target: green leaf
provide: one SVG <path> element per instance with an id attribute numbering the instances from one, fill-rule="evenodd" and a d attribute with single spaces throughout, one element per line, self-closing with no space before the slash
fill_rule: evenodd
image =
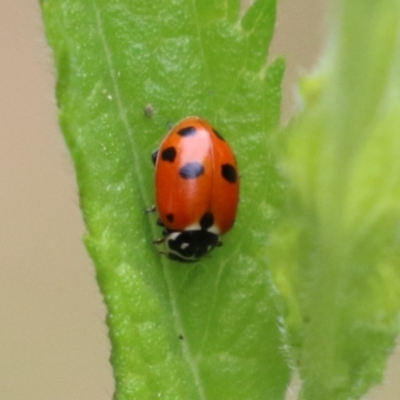
<path id="1" fill-rule="evenodd" d="M 359 398 L 374 384 L 380 381 L 388 356 L 393 348 L 400 326 L 400 275 L 399 262 L 400 192 L 400 40 L 400 2 L 396 0 L 367 1 L 363 0 L 341 1 L 332 6 L 331 34 L 328 54 L 316 77 L 307 79 L 301 84 L 306 106 L 301 114 L 292 124 L 281 142 L 282 164 L 288 178 L 288 203 L 281 223 L 272 237 L 268 251 L 278 292 L 282 295 L 288 339 L 303 382 L 300 398 L 324 400 Z"/>
<path id="2" fill-rule="evenodd" d="M 76 168 L 81 204 L 88 232 L 84 240 L 96 266 L 97 276 L 108 310 L 107 320 L 112 346 L 112 361 L 116 382 L 115 399 L 282 399 L 290 372 L 282 355 L 277 319 L 264 257 L 260 252 L 281 206 L 281 181 L 275 170 L 268 143 L 271 132 L 278 122 L 283 62 L 279 59 L 267 67 L 265 63 L 275 20 L 275 0 L 257 0 L 242 19 L 238 0 L 153 0 L 42 0 L 42 9 L 49 43 L 53 49 L 58 73 L 57 96 L 61 125 Z M 241 204 L 236 226 L 210 258 L 194 265 L 177 264 L 160 255 L 151 241 L 161 235 L 154 216 L 145 215 L 144 210 L 153 204 L 153 171 L 150 155 L 166 133 L 167 126 L 189 115 L 205 117 L 229 140 L 236 152 L 241 171 Z"/>

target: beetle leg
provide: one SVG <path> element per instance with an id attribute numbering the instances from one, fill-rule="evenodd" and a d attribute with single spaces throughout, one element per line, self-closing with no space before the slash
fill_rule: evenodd
<path id="1" fill-rule="evenodd" d="M 145 213 L 155 212 L 156 211 L 156 207 L 154 204 L 153 206 L 149 207 L 151 208 L 145 209 Z"/>
<path id="2" fill-rule="evenodd" d="M 156 222 L 157 225 L 161 227 L 165 227 L 165 226 L 159 217 Z"/>
<path id="3" fill-rule="evenodd" d="M 157 158 L 159 150 L 158 148 L 152 152 L 151 157 L 152 161 L 155 166 Z"/>

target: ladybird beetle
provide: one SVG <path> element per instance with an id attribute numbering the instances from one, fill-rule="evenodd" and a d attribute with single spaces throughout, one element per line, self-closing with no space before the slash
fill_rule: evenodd
<path id="1" fill-rule="evenodd" d="M 235 157 L 229 145 L 219 133 L 206 121 L 197 117 L 188 117 L 176 125 L 166 136 L 158 149 L 153 152 L 152 159 L 155 165 L 155 185 L 156 209 L 159 215 L 158 224 L 164 228 L 162 238 L 154 243 L 165 243 L 165 254 L 171 259 L 183 262 L 196 262 L 217 246 L 223 245 L 219 237 L 231 229 L 234 223 L 239 199 L 239 179 Z"/>

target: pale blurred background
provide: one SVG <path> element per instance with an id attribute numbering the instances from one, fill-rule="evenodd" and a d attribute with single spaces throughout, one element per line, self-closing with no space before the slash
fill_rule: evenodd
<path id="1" fill-rule="evenodd" d="M 113 391 L 112 373 L 108 361 L 110 348 L 105 323 L 105 308 L 95 280 L 94 269 L 81 240 L 84 228 L 80 213 L 74 173 L 57 121 L 57 113 L 54 96 L 55 75 L 50 50 L 46 45 L 38 2 L 23 0 L 0 0 L 0 266 L 0 400 L 111 400 Z M 325 26 L 322 0 L 281 0 L 273 55 L 286 55 L 288 66 L 285 82 L 285 118 L 289 115 L 294 106 L 294 83 L 297 76 L 312 69 L 318 60 L 324 38 Z M 373 390 L 367 400 L 398 400 L 400 396 L 400 356 L 391 360 L 385 384 Z"/>

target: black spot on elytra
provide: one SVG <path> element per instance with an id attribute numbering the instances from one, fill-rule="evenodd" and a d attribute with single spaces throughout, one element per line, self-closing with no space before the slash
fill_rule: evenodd
<path id="1" fill-rule="evenodd" d="M 173 147 L 168 147 L 162 151 L 161 156 L 162 160 L 170 162 L 174 162 L 176 155 L 176 149 Z"/>
<path id="2" fill-rule="evenodd" d="M 221 134 L 219 134 L 219 132 L 217 130 L 213 129 L 214 134 L 220 139 L 220 140 L 225 141 L 225 140 Z"/>
<path id="3" fill-rule="evenodd" d="M 235 183 L 237 180 L 237 173 L 235 167 L 230 164 L 223 164 L 221 167 L 221 173 L 224 179 L 229 182 L 231 183 Z"/>
<path id="4" fill-rule="evenodd" d="M 204 174 L 204 169 L 203 165 L 198 162 L 190 162 L 181 167 L 179 171 L 180 176 L 185 179 L 193 179 L 198 177 Z"/>
<path id="5" fill-rule="evenodd" d="M 212 226 L 214 222 L 214 218 L 212 213 L 206 212 L 202 217 L 200 220 L 200 225 L 202 230 L 206 230 Z"/>
<path id="6" fill-rule="evenodd" d="M 166 215 L 166 218 L 171 224 L 174 220 L 174 215 L 170 213 Z"/>
<path id="7" fill-rule="evenodd" d="M 195 135 L 197 131 L 195 127 L 189 126 L 190 127 L 186 127 L 181 129 L 176 133 L 180 136 L 183 137 L 191 136 Z"/>

